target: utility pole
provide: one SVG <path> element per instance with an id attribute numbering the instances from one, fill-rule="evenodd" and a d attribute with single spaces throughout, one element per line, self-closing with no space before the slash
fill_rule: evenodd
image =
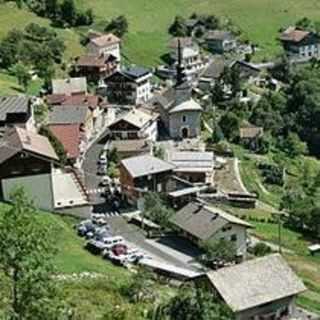
<path id="1" fill-rule="evenodd" d="M 281 213 L 279 213 L 278 216 L 278 245 L 279 253 L 282 254 L 282 228 Z"/>

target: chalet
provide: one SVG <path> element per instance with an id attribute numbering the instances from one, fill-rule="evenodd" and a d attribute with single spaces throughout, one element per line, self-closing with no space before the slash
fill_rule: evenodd
<path id="1" fill-rule="evenodd" d="M 75 95 L 79 94 L 82 95 L 86 95 L 87 93 L 87 83 L 86 78 L 82 77 L 76 77 L 78 78 L 57 79 L 52 80 L 52 94 L 67 95 Z"/>
<path id="2" fill-rule="evenodd" d="M 115 72 L 114 74 L 106 78 L 105 81 L 107 88 L 107 95 L 108 99 L 111 103 L 122 104 L 131 104 L 135 105 L 144 103 L 148 101 L 151 97 L 151 85 L 150 81 L 152 74 L 149 70 L 141 67 L 134 66 L 127 69 Z"/>
<path id="3" fill-rule="evenodd" d="M 263 136 L 264 131 L 262 127 L 258 127 L 253 125 L 249 123 L 245 123 L 240 127 L 239 132 L 239 134 L 240 142 L 244 145 L 254 150 L 257 146 L 259 138 Z"/>
<path id="4" fill-rule="evenodd" d="M 160 115 L 161 120 L 160 124 L 166 131 L 171 138 L 175 139 L 196 138 L 200 136 L 200 122 L 202 111 L 202 107 L 191 97 L 191 87 L 186 83 L 182 83 L 166 90 L 159 95 L 154 97 L 152 103 L 156 110 Z"/>
<path id="5" fill-rule="evenodd" d="M 281 42 L 285 52 L 289 58 L 295 59 L 308 60 L 312 58 L 320 58 L 320 40 L 319 36 L 312 32 L 307 31 L 298 29 L 294 27 L 289 27 L 280 35 L 279 39 Z"/>
<path id="6" fill-rule="evenodd" d="M 111 55 L 115 57 L 118 62 L 122 61 L 121 60 L 121 56 L 120 49 L 121 40 L 113 34 L 112 33 L 106 34 L 95 33 L 95 34 L 92 33 L 89 37 L 89 42 L 87 45 L 87 49 L 89 54 L 95 56 L 100 56 L 102 55 L 106 57 L 106 56 Z"/>
<path id="7" fill-rule="evenodd" d="M 297 276 L 280 254 L 267 255 L 267 256 L 247 261 L 237 265 L 222 268 L 215 271 L 210 271 L 205 275 L 195 278 L 196 284 L 209 288 L 214 296 L 219 298 L 227 304 L 234 314 L 236 320 L 266 320 L 277 319 L 281 320 L 294 319 L 303 319 L 297 316 L 295 302 L 298 295 L 307 290 L 303 283 Z"/>
<path id="8" fill-rule="evenodd" d="M 34 127 L 35 120 L 34 122 L 33 108 L 30 97 L 25 96 L 0 96 L 0 130 L 2 135 L 7 127 L 11 127 L 15 126 L 27 129 L 28 130 L 35 130 Z"/>
<path id="9" fill-rule="evenodd" d="M 171 224 L 184 236 L 198 245 L 205 241 L 225 239 L 224 240 L 232 241 L 235 245 L 239 256 L 245 256 L 247 251 L 247 229 L 252 227 L 250 224 L 218 208 L 205 205 L 195 201 L 189 203 L 174 214 L 170 219 Z"/>
<path id="10" fill-rule="evenodd" d="M 120 181 L 123 193 L 125 194 L 130 202 L 134 202 L 141 198 L 145 192 L 166 192 L 168 182 L 175 166 L 170 163 L 150 155 L 143 155 L 122 160 L 120 163 Z"/>
<path id="11" fill-rule="evenodd" d="M 170 57 L 173 63 L 173 66 L 176 66 L 179 62 L 179 57 L 181 60 L 181 62 L 185 68 L 185 71 L 187 79 L 190 80 L 206 66 L 206 63 L 201 54 L 199 45 L 195 42 L 193 38 L 189 37 L 182 38 L 174 38 L 170 41 L 169 45 L 170 53 Z M 181 53 L 181 57 L 177 56 Z"/>
<path id="12" fill-rule="evenodd" d="M 231 64 L 231 68 L 233 69 L 237 69 L 239 71 L 240 79 L 247 81 L 248 83 L 252 83 L 256 81 L 259 77 L 261 73 L 261 71 L 259 68 L 252 64 L 252 63 L 241 60 L 238 60 Z"/>
<path id="13" fill-rule="evenodd" d="M 153 141 L 157 139 L 158 134 L 157 123 L 159 114 L 155 113 L 148 113 L 136 108 L 134 108 L 121 117 L 117 119 L 109 125 L 110 136 L 114 139 L 145 139 Z"/>
<path id="14" fill-rule="evenodd" d="M 222 54 L 235 50 L 237 46 L 237 41 L 233 34 L 232 33 L 228 31 L 218 30 L 209 30 L 205 37 L 205 40 L 208 50 L 213 53 Z"/>
<path id="15" fill-rule="evenodd" d="M 0 147 L 0 175 L 1 187 L 0 192 L 2 200 L 10 201 L 10 195 L 17 187 L 23 187 L 26 192 L 40 209 L 48 210 L 52 210 L 69 207 L 88 205 L 88 200 L 86 196 L 84 187 L 80 184 L 75 173 L 69 172 L 65 172 L 57 168 L 59 160 L 52 146 L 47 138 L 38 134 L 26 130 L 21 128 L 12 128 L 6 132 L 3 142 Z"/>
<path id="16" fill-rule="evenodd" d="M 211 63 L 207 66 L 203 72 L 201 72 L 198 82 L 198 88 L 204 92 L 209 91 L 213 88 L 216 83 L 220 80 L 223 74 L 225 67 L 225 62 L 222 56 L 216 56 Z"/>
<path id="17" fill-rule="evenodd" d="M 177 176 L 182 178 L 193 183 L 213 183 L 214 161 L 214 156 L 212 152 L 181 151 L 179 152 L 175 152 L 169 153 L 169 161 L 175 165 L 174 171 Z"/>
<path id="18" fill-rule="evenodd" d="M 111 75 L 120 68 L 119 62 L 115 56 L 110 54 L 108 55 L 85 55 L 78 57 L 75 61 L 75 71 L 78 76 L 86 77 L 90 81 L 98 82 Z"/>

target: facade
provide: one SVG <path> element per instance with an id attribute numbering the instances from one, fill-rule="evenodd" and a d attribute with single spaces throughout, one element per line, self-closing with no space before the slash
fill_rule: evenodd
<path id="1" fill-rule="evenodd" d="M 170 163 L 154 157 L 150 155 L 143 155 L 122 160 L 120 163 L 120 181 L 123 193 L 124 193 L 130 202 L 135 202 L 142 197 L 145 192 L 158 192 L 162 193 L 167 191 L 167 185 L 174 168 L 174 166 Z"/>
<path id="2" fill-rule="evenodd" d="M 92 55 L 84 55 L 77 58 L 75 62 L 75 71 L 78 75 L 86 78 L 91 81 L 98 82 L 111 75 L 118 70 L 120 66 L 119 62 L 115 56 L 110 54 L 108 55 L 102 55 L 98 56 Z"/>
<path id="3" fill-rule="evenodd" d="M 242 144 L 246 146 L 251 148 L 253 151 L 258 145 L 258 141 L 263 135 L 264 131 L 262 127 L 258 127 L 253 125 L 249 123 L 246 124 L 240 127 L 239 132 L 239 137 Z"/>
<path id="4" fill-rule="evenodd" d="M 57 79 L 52 80 L 52 94 L 57 95 L 86 95 L 87 93 L 87 82 L 85 77 L 75 77 L 77 78 Z"/>
<path id="5" fill-rule="evenodd" d="M 218 208 L 208 206 L 198 202 L 190 202 L 174 214 L 170 220 L 171 224 L 184 236 L 198 245 L 205 241 L 218 240 L 222 239 L 233 242 L 237 250 L 237 254 L 240 256 L 245 256 L 247 251 L 247 229 L 252 227 L 250 224 L 230 214 L 229 214 Z"/>
<path id="6" fill-rule="evenodd" d="M 197 285 L 204 285 L 212 290 L 213 295 L 217 296 L 227 304 L 233 312 L 236 320 L 277 320 L 300 319 L 296 314 L 296 308 L 295 301 L 297 296 L 307 290 L 303 283 L 296 275 L 284 259 L 280 254 L 272 254 L 264 257 L 251 260 L 233 266 L 222 268 L 216 271 L 210 271 L 205 276 L 201 276 L 196 279 Z"/>
<path id="7" fill-rule="evenodd" d="M 204 183 L 213 184 L 214 166 L 214 157 L 213 152 L 196 152 L 188 151 L 190 152 L 183 151 L 185 152 L 174 152 L 169 154 L 169 161 L 177 167 L 173 170 L 179 178 L 180 177 L 192 183 Z"/>
<path id="8" fill-rule="evenodd" d="M 231 32 L 227 31 L 217 30 L 213 30 L 215 31 L 209 31 L 206 36 L 205 39 L 208 50 L 212 52 L 213 53 L 222 54 L 235 50 L 237 47 L 237 43 L 236 39 L 232 34 Z"/>
<path id="9" fill-rule="evenodd" d="M 144 139 L 152 141 L 157 141 L 158 131 L 157 124 L 158 118 L 158 114 L 154 113 L 148 113 L 144 112 L 139 109 L 134 108 L 123 116 L 117 119 L 109 125 L 110 134 L 113 139 Z"/>
<path id="10" fill-rule="evenodd" d="M 35 122 L 34 117 L 33 106 L 30 98 L 26 96 L 0 96 L 0 130 L 3 134 L 7 127 L 11 127 L 15 126 L 23 128 L 30 131 L 36 131 L 34 126 Z"/>
<path id="11" fill-rule="evenodd" d="M 190 37 L 185 37 L 183 38 L 174 38 L 170 41 L 169 45 L 170 53 L 170 57 L 173 63 L 173 67 L 175 68 L 179 62 L 179 57 L 181 60 L 181 64 L 184 66 L 187 79 L 191 80 L 194 76 L 196 74 L 203 70 L 206 65 L 206 61 L 203 58 L 201 54 L 199 45 Z"/>
<path id="12" fill-rule="evenodd" d="M 320 58 L 320 40 L 319 36 L 312 32 L 301 30 L 294 27 L 290 27 L 284 31 L 280 36 L 280 40 L 286 53 L 289 58 L 301 60 L 308 60 L 312 58 Z"/>
<path id="13" fill-rule="evenodd" d="M 151 84 L 150 80 L 153 74 L 148 70 L 144 68 L 140 67 L 132 67 L 121 71 L 118 71 L 113 74 L 105 79 L 108 100 L 112 103 L 121 104 L 131 104 L 135 105 L 142 104 L 146 102 L 150 99 L 152 95 L 151 90 Z"/>
<path id="14" fill-rule="evenodd" d="M 90 37 L 89 44 L 88 42 L 87 49 L 89 54 L 95 56 L 106 56 L 110 55 L 114 56 L 120 64 L 121 58 L 120 48 L 121 40 L 112 33 L 106 34 L 99 34 L 99 33 Z"/>

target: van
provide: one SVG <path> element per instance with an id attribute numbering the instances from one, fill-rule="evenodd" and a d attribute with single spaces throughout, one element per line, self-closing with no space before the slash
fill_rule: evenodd
<path id="1" fill-rule="evenodd" d="M 103 241 L 105 245 L 105 249 L 107 250 L 111 250 L 113 246 L 117 245 L 118 244 L 123 244 L 124 242 L 124 240 L 122 236 L 114 236 L 116 237 L 112 237 L 104 238 Z"/>

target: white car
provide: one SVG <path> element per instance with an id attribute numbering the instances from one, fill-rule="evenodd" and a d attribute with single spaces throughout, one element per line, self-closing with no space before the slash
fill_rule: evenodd
<path id="1" fill-rule="evenodd" d="M 118 244 L 124 244 L 124 240 L 123 237 L 119 236 L 115 236 L 115 237 L 104 238 L 103 240 L 104 246 L 105 251 L 110 251 L 112 248 L 114 246 Z M 105 253 L 107 252 L 103 252 Z"/>
<path id="2" fill-rule="evenodd" d="M 110 184 L 111 182 L 111 178 L 107 176 L 104 176 L 101 178 L 100 185 L 105 187 L 106 186 Z"/>
<path id="3" fill-rule="evenodd" d="M 107 166 L 105 165 L 99 165 L 97 173 L 100 175 L 105 175 L 107 170 Z"/>
<path id="4" fill-rule="evenodd" d="M 99 157 L 98 163 L 101 165 L 107 165 L 107 156 L 106 152 L 102 152 Z"/>

